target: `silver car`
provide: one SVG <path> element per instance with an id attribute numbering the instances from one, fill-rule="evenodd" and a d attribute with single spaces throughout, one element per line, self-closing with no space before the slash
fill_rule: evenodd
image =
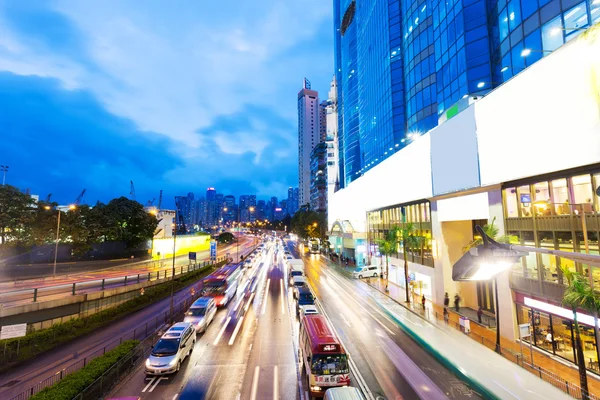
<path id="1" fill-rule="evenodd" d="M 164 375 L 174 373 L 179 371 L 183 362 L 192 352 L 196 341 L 195 331 L 191 324 L 186 322 L 181 322 L 173 325 L 161 338 L 154 347 L 145 365 L 145 373 L 148 375 Z"/>
<path id="2" fill-rule="evenodd" d="M 199 333 L 204 332 L 208 326 L 213 320 L 217 310 L 216 304 L 214 299 L 210 297 L 201 297 L 195 301 L 185 315 L 184 321 L 192 324 L 198 334 Z"/>

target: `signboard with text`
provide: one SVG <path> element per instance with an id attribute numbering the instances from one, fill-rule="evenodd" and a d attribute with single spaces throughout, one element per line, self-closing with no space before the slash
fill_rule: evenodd
<path id="1" fill-rule="evenodd" d="M 27 325 L 26 323 L 22 324 L 10 325 L 2 326 L 0 333 L 0 339 L 8 339 L 13 338 L 22 337 L 26 335 Z"/>
<path id="2" fill-rule="evenodd" d="M 197 258 L 196 257 L 196 252 L 189 252 L 189 260 L 194 260 L 194 262 Z"/>
<path id="3" fill-rule="evenodd" d="M 210 256 L 211 260 L 216 260 L 217 256 L 217 242 L 213 240 L 210 243 Z"/>

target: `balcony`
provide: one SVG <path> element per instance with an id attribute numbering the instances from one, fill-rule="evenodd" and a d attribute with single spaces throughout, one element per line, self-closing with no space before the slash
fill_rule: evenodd
<path id="1" fill-rule="evenodd" d="M 512 273 L 510 281 L 510 285 L 513 290 L 526 294 L 558 303 L 562 301 L 563 294 L 566 288 L 564 285 L 558 283 L 545 281 L 540 281 L 536 278 L 530 278 Z"/>
<path id="2" fill-rule="evenodd" d="M 538 231 L 564 231 L 568 232 L 573 229 L 576 231 L 582 231 L 582 215 L 552 215 L 536 216 L 535 221 Z M 507 231 L 534 231 L 534 218 L 530 217 L 519 217 L 517 218 L 506 218 L 506 227 Z M 596 231 L 600 230 L 600 218 L 599 214 L 595 214 L 585 213 L 587 227 L 588 231 Z"/>

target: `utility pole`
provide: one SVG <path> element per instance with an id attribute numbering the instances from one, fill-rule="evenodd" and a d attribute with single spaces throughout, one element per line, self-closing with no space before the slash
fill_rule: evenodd
<path id="1" fill-rule="evenodd" d="M 177 222 L 178 206 L 176 200 L 175 219 L 175 223 L 173 246 L 173 251 L 172 274 L 171 284 L 170 307 L 170 324 L 174 323 L 173 322 L 174 302 L 174 278 L 175 274 L 176 252 L 176 242 L 178 226 L 177 227 Z"/>

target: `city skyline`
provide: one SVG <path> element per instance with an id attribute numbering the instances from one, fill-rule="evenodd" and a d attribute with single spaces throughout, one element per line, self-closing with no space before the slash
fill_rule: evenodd
<path id="1" fill-rule="evenodd" d="M 234 194 L 253 193 L 261 197 L 284 196 L 288 187 L 297 185 L 296 146 L 296 101 L 294 95 L 304 76 L 309 76 L 314 87 L 326 93 L 333 69 L 331 26 L 332 4 L 315 1 L 278 2 L 265 0 L 253 3 L 252 12 L 264 17 L 248 20 L 244 18 L 249 9 L 234 2 L 215 5 L 205 4 L 166 10 L 160 3 L 149 3 L 143 8 L 136 7 L 134 2 L 97 3 L 62 2 L 32 5 L 16 2 L 1 4 L 0 88 L 3 111 L 0 116 L 0 134 L 2 141 L 0 164 L 11 166 L 5 177 L 7 183 L 45 198 L 49 193 L 60 203 L 70 203 L 86 187 L 86 201 L 94 203 L 129 194 L 129 180 L 134 182 L 138 200 L 144 204 L 164 190 L 164 201 L 172 206 L 175 195 L 212 186 Z M 150 21 L 161 19 L 160 31 Z M 292 16 L 302 13 L 302 23 Z"/>

